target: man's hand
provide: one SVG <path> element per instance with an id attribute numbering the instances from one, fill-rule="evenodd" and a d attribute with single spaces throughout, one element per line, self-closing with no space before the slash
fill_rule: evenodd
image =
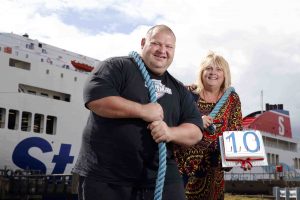
<path id="1" fill-rule="evenodd" d="M 144 121 L 148 122 L 161 121 L 163 120 L 164 116 L 163 110 L 160 104 L 156 103 L 150 103 L 142 105 L 141 112 L 141 117 Z"/>
<path id="2" fill-rule="evenodd" d="M 155 121 L 151 123 L 148 125 L 148 129 L 152 130 L 151 131 L 151 134 L 153 138 L 156 143 L 165 142 L 170 142 L 171 140 L 171 130 L 164 121 L 160 120 L 159 121 Z"/>

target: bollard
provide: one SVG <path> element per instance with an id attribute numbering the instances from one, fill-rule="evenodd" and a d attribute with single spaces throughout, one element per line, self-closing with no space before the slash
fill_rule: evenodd
<path id="1" fill-rule="evenodd" d="M 275 198 L 275 200 L 280 200 L 280 188 L 278 187 L 273 187 L 273 195 Z"/>
<path id="2" fill-rule="evenodd" d="M 289 200 L 290 198 L 290 192 L 289 188 L 285 188 L 285 200 Z"/>
<path id="3" fill-rule="evenodd" d="M 296 200 L 300 200 L 300 187 L 296 187 Z"/>
<path id="4" fill-rule="evenodd" d="M 285 200 L 293 199 L 300 200 L 300 187 L 292 188 L 280 188 L 276 186 L 277 187 L 273 187 L 273 195 L 275 199 L 275 200 L 279 200 L 282 198 L 280 197 L 285 198 Z"/>

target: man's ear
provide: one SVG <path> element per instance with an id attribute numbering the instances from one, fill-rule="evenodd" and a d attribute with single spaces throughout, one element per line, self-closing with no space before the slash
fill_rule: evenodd
<path id="1" fill-rule="evenodd" d="M 141 49 L 143 49 L 146 42 L 146 39 L 144 38 L 142 38 L 141 43 Z"/>

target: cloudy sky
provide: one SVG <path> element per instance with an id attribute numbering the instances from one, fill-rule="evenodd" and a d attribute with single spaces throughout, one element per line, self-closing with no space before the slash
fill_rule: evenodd
<path id="1" fill-rule="evenodd" d="M 220 53 L 227 59 L 231 67 L 233 85 L 241 97 L 243 116 L 255 111 L 261 110 L 261 91 L 263 91 L 263 102 L 273 104 L 284 104 L 284 108 L 290 112 L 293 134 L 300 138 L 300 76 L 300 0 L 178 0 L 53 0 L 49 1 L 35 0 L 2 0 L 0 10 L 0 32 L 12 32 L 20 35 L 27 33 L 33 39 L 102 60 L 108 57 L 114 56 L 127 55 L 130 50 L 140 51 L 140 41 L 150 26 L 157 24 L 166 24 L 173 29 L 177 37 L 177 43 L 175 59 L 169 71 L 177 78 L 186 84 L 193 83 L 196 79 L 196 73 L 202 57 L 210 50 Z"/>

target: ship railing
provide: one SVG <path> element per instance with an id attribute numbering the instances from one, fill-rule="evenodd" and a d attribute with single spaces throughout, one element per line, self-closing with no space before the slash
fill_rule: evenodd
<path id="1" fill-rule="evenodd" d="M 35 195 L 58 194 L 74 194 L 76 190 L 74 186 L 75 181 L 73 179 L 74 176 L 70 174 L 50 174 L 52 175 L 38 174 L 37 172 L 29 171 L 22 171 L 16 172 L 4 170 L 1 170 L 0 177 L 0 190 L 1 196 L 22 195 Z"/>
<path id="2" fill-rule="evenodd" d="M 226 182 L 226 180 L 233 181 L 248 181 L 267 180 L 276 180 L 295 181 L 299 181 L 300 179 L 300 175 L 298 172 L 294 171 L 290 172 L 282 172 L 264 173 L 225 173 L 224 178 Z"/>

